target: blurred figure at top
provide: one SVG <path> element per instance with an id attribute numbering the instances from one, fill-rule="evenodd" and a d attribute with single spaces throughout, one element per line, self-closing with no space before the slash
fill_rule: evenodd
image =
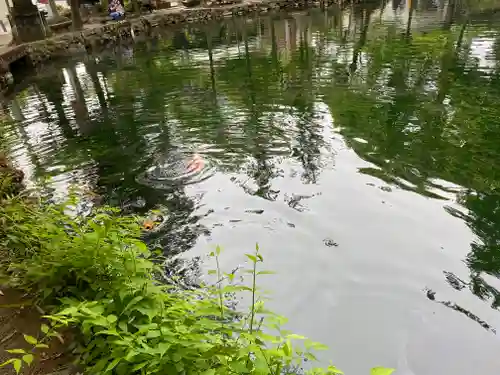
<path id="1" fill-rule="evenodd" d="M 108 9 L 109 15 L 112 19 L 113 20 L 117 20 L 121 18 L 125 13 L 124 7 L 121 2 L 120 0 L 111 0 L 109 4 L 109 8 Z"/>

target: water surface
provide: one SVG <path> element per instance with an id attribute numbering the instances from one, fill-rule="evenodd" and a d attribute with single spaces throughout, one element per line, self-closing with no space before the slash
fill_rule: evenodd
<path id="1" fill-rule="evenodd" d="M 331 346 L 320 358 L 326 363 L 329 358 L 348 374 L 367 374 L 371 365 L 397 366 L 398 374 L 439 375 L 499 374 L 500 282 L 500 145 L 500 21 L 475 13 L 468 20 L 424 0 L 412 13 L 401 1 L 382 5 L 292 14 L 280 17 L 229 21 L 216 25 L 186 27 L 152 39 L 42 72 L 13 98 L 3 116 L 2 143 L 25 170 L 31 185 L 47 186 L 52 193 L 64 196 L 71 184 L 84 185 L 104 201 L 141 214 L 157 208 L 166 213 L 166 224 L 149 238 L 171 256 L 200 257 L 219 243 L 223 248 L 222 265 L 228 271 L 239 265 L 258 240 L 265 259 L 264 267 L 278 272 L 260 283 L 273 292 L 272 308 L 290 318 L 289 328 Z M 141 176 L 170 155 L 173 148 L 202 154 L 207 166 L 201 173 L 176 182 L 146 181 Z"/>

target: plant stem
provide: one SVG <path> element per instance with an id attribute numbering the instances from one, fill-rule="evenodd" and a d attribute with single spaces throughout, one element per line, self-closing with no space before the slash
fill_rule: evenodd
<path id="1" fill-rule="evenodd" d="M 222 294 L 221 283 L 218 283 L 217 287 L 218 291 L 219 301 L 220 307 L 221 319 L 224 319 L 223 298 Z M 216 254 L 215 259 L 216 259 L 217 275 L 217 279 L 220 280 L 221 280 L 221 273 L 218 254 Z"/>
<path id="2" fill-rule="evenodd" d="M 250 327 L 250 333 L 253 333 L 253 327 L 255 312 L 255 307 L 256 287 L 256 278 L 257 270 L 256 272 L 258 258 L 257 255 L 258 255 L 258 251 L 256 251 L 256 260 L 255 260 L 253 265 L 252 280 L 252 304 L 251 308 Z"/>

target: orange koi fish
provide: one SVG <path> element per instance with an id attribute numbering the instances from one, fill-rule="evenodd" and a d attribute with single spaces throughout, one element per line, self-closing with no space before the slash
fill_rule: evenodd
<path id="1" fill-rule="evenodd" d="M 187 169 L 188 173 L 194 172 L 198 172 L 202 170 L 205 164 L 204 160 L 203 159 L 200 155 L 197 154 L 196 153 L 188 164 Z"/>

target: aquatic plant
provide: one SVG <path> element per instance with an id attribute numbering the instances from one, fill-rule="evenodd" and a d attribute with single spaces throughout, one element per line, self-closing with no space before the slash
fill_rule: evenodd
<path id="1" fill-rule="evenodd" d="M 0 237 L 2 241 L 0 251 L 2 284 L 29 292 L 39 305 L 48 311 L 38 337 L 24 335 L 26 341 L 32 346 L 32 350 L 13 348 L 8 351 L 14 356 L 0 366 L 12 365 L 17 372 L 31 364 L 37 351 L 46 347 L 52 337 L 62 338 L 63 332 L 69 328 L 74 332 L 74 351 L 80 364 L 88 374 L 205 374 L 302 374 L 304 361 L 315 361 L 313 351 L 327 348 L 323 345 L 282 329 L 286 319 L 267 310 L 257 288 L 257 279 L 269 272 L 259 270 L 258 265 L 264 260 L 257 246 L 252 254 L 246 254 L 252 268 L 242 271 L 250 276 L 250 286 L 234 284 L 234 273 L 224 274 L 219 266 L 220 247 L 210 254 L 217 266 L 211 273 L 218 278 L 214 284 L 188 290 L 159 282 L 165 275 L 161 263 L 140 239 L 141 229 L 139 217 L 121 216 L 118 210 L 110 207 L 97 208 L 91 215 L 71 217 L 66 212 L 76 203 L 74 199 L 61 205 L 28 202 L 22 197 L 16 196 L 3 199 L 0 209 Z M 251 305 L 248 312 L 240 312 L 228 306 L 228 296 L 235 293 L 250 293 Z M 342 374 L 335 366 L 324 369 L 315 368 L 307 371 L 311 374 Z M 388 375 L 392 370 L 374 368 L 371 374 Z"/>

